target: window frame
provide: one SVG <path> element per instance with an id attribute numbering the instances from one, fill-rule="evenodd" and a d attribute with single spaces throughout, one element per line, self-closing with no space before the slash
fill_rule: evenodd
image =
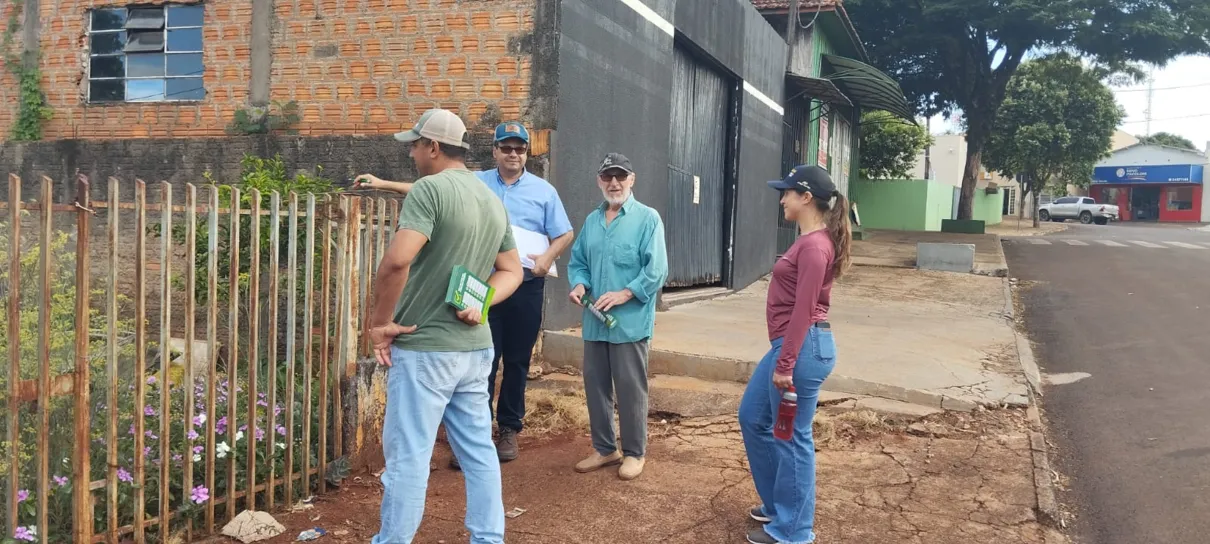
<path id="1" fill-rule="evenodd" d="M 1193 186 L 1172 186 L 1165 189 L 1166 196 L 1165 201 L 1165 211 L 1174 212 L 1191 212 L 1194 208 L 1194 193 Z M 1176 200 L 1177 203 L 1188 203 L 1188 207 L 1173 207 L 1174 200 L 1173 197 L 1178 195 L 1178 191 L 1187 191 L 1188 200 Z"/>
<path id="2" fill-rule="evenodd" d="M 136 5 L 95 7 L 87 11 L 88 23 L 86 37 L 91 48 L 93 36 L 105 34 L 125 34 L 121 49 L 117 52 L 97 54 L 90 50 L 85 75 L 88 86 L 85 100 L 88 105 L 99 105 L 165 103 L 203 103 L 208 95 L 204 82 L 205 66 L 204 3 L 174 3 L 155 6 L 144 6 Z M 143 76 L 130 76 L 130 57 L 162 55 L 163 69 L 161 75 Z M 126 28 L 133 10 L 157 9 L 161 11 L 163 24 L 159 29 L 143 30 Z M 132 30 L 142 33 L 153 33 L 157 30 L 163 35 L 163 47 L 157 51 L 127 51 L 126 47 L 129 42 Z M 175 51 L 169 49 L 169 38 L 171 30 L 197 30 L 201 37 L 199 49 Z M 172 56 L 198 55 L 203 63 L 201 72 L 182 75 L 170 75 L 169 67 Z M 93 100 L 93 81 L 122 81 L 122 100 Z M 122 75 L 118 77 L 92 77 L 93 60 L 98 58 L 122 58 Z M 202 95 L 197 98 L 174 98 L 170 96 L 169 83 L 173 80 L 196 80 L 202 84 L 200 88 Z M 200 25 L 170 25 L 170 11 L 181 8 L 195 8 L 201 10 L 202 16 Z M 94 29 L 97 12 L 109 12 L 122 10 L 124 14 L 122 27 L 113 29 Z M 130 98 L 130 85 L 131 81 L 157 81 L 161 82 L 159 94 Z"/>

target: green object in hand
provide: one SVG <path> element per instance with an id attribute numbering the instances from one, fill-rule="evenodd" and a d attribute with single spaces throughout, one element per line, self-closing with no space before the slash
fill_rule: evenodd
<path id="1" fill-rule="evenodd" d="M 453 268 L 449 285 L 447 290 L 446 303 L 460 311 L 469 308 L 479 309 L 482 313 L 482 319 L 486 321 L 491 302 L 496 290 L 480 279 L 463 266 L 459 265 Z"/>
<path id="2" fill-rule="evenodd" d="M 595 300 L 590 295 L 586 294 L 581 297 L 582 305 L 595 317 L 606 325 L 607 329 L 614 329 L 617 323 L 616 319 L 610 314 L 606 312 L 603 312 L 595 308 Z"/>

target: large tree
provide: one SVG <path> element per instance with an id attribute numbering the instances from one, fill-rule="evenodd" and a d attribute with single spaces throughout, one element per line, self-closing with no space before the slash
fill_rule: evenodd
<path id="1" fill-rule="evenodd" d="M 1159 132 L 1151 135 L 1139 137 L 1139 143 L 1146 144 L 1161 145 L 1197 151 L 1201 151 L 1191 141 L 1184 137 L 1175 134 L 1164 132 Z"/>
<path id="2" fill-rule="evenodd" d="M 1162 65 L 1179 55 L 1210 53 L 1210 2 L 1194 0 L 848 0 L 846 8 L 873 62 L 898 80 L 910 101 L 925 115 L 961 110 L 966 123 L 968 147 L 958 217 L 969 220 L 972 200 L 984 150 L 990 138 L 995 115 L 1003 100 L 1008 83 L 1028 53 L 1043 50 L 1073 51 L 1102 66 L 1121 67 L 1132 61 Z"/>
<path id="3" fill-rule="evenodd" d="M 932 138 L 924 127 L 907 122 L 888 112 L 872 110 L 863 113 L 861 117 L 860 166 L 860 176 L 866 179 L 900 179 L 910 177 L 919 153 L 932 142 Z"/>
<path id="4" fill-rule="evenodd" d="M 1022 187 L 1022 203 L 1027 193 L 1040 194 L 1047 184 L 1086 186 L 1090 181 L 1095 163 L 1110 154 L 1113 133 L 1124 115 L 1111 90 L 1103 83 L 1101 74 L 1085 67 L 1080 58 L 1067 54 L 1054 55 L 1025 62 L 1007 85 L 1005 97 L 995 118 L 985 157 L 988 169 L 1010 176 L 1016 176 Z M 1038 225 L 1038 214 L 1034 212 L 1034 226 Z"/>

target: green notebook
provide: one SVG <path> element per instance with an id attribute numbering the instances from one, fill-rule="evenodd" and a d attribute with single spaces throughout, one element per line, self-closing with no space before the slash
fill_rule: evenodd
<path id="1" fill-rule="evenodd" d="M 495 293 L 495 289 L 472 273 L 462 265 L 453 268 L 446 296 L 445 302 L 460 311 L 469 308 L 474 308 L 482 311 L 482 319 L 486 321 L 491 302 Z"/>

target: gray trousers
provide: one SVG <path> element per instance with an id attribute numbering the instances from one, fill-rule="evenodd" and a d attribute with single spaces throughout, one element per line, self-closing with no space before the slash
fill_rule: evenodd
<path id="1" fill-rule="evenodd" d="M 614 392 L 616 391 L 623 454 L 628 457 L 644 457 L 647 443 L 648 391 L 647 369 L 648 365 L 649 339 L 636 342 L 619 344 L 604 342 L 585 341 L 583 375 L 593 446 L 596 451 L 603 455 L 610 455 L 617 451 L 614 427 Z"/>

